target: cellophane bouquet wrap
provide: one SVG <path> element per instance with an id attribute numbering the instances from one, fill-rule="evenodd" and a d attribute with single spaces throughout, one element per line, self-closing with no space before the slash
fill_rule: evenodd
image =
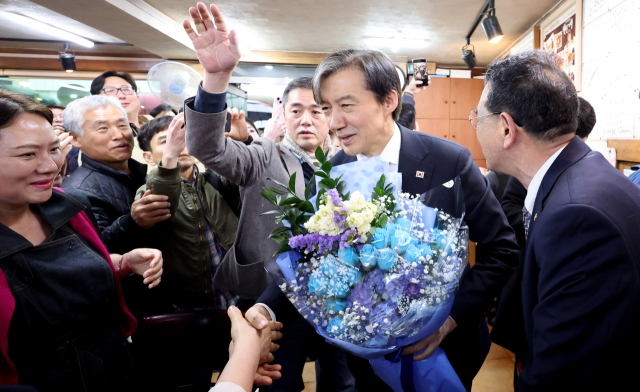
<path id="1" fill-rule="evenodd" d="M 455 178 L 420 195 L 409 195 L 401 192 L 402 174 L 389 171 L 389 165 L 376 157 L 334 167 L 318 149 L 317 196 L 310 198 L 308 185 L 304 200 L 295 196 L 295 175 L 288 184 L 264 189 L 263 196 L 279 208 L 270 212 L 285 225 L 272 232 L 271 237 L 281 245 L 276 259 L 266 267 L 283 292 L 299 312 L 328 342 L 369 361 L 377 374 L 396 391 L 465 391 L 441 348 L 425 361 L 413 362 L 412 356 L 401 358 L 401 348 L 432 335 L 449 316 L 454 295 L 468 260 L 468 230 L 464 223 L 464 202 L 459 178 Z"/>

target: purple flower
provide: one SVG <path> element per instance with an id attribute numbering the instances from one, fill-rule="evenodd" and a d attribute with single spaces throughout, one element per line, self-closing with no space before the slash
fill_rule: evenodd
<path id="1" fill-rule="evenodd" d="M 342 199 L 339 194 L 336 188 L 327 191 L 327 195 L 331 197 L 333 205 L 337 207 L 342 205 Z"/>
<path id="2" fill-rule="evenodd" d="M 421 294 L 420 291 L 420 286 L 417 284 L 410 284 L 405 291 L 405 295 L 409 298 L 413 300 L 419 298 Z"/>

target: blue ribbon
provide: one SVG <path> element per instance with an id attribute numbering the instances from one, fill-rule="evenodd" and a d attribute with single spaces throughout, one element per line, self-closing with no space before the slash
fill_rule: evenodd
<path id="1" fill-rule="evenodd" d="M 401 385 L 404 392 L 416 392 L 414 381 L 414 364 L 413 355 L 402 355 L 403 345 L 403 339 L 399 339 L 399 343 L 400 349 L 393 352 L 385 355 L 385 359 L 390 361 L 393 363 L 397 363 L 401 361 Z"/>

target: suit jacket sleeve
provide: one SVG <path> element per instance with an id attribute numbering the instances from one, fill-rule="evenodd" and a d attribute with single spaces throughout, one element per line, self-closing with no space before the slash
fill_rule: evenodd
<path id="1" fill-rule="evenodd" d="M 588 390 L 589 386 L 582 383 L 589 378 L 588 372 L 598 371 L 604 361 L 617 359 L 606 357 L 607 347 L 624 345 L 627 341 L 620 341 L 633 334 L 634 322 L 628 322 L 638 313 L 638 300 L 640 296 L 633 256 L 625 242 L 623 234 L 609 218 L 593 207 L 582 205 L 565 205 L 546 216 L 542 214 L 531 237 L 527 257 L 533 252 L 535 259 L 527 264 L 523 284 L 523 304 L 534 303 L 529 316 L 531 323 L 528 338 L 531 343 L 530 355 L 518 380 L 518 390 L 531 391 Z M 533 268 L 539 270 L 538 280 L 527 279 L 526 275 Z M 530 298 L 527 293 L 537 291 L 537 298 Z"/>
<path id="2" fill-rule="evenodd" d="M 276 147 L 273 141 L 267 138 L 261 138 L 255 141 L 249 146 L 226 137 L 224 133 L 226 118 L 226 111 L 213 114 L 198 113 L 193 107 L 194 99 L 185 100 L 186 143 L 190 154 L 197 158 L 207 167 L 220 175 L 242 187 L 247 187 L 252 185 L 260 179 L 270 165 Z"/>
<path id="3" fill-rule="evenodd" d="M 100 237 L 110 253 L 123 254 L 141 246 L 137 242 L 144 230 L 136 224 L 130 214 L 123 215 L 112 221 L 107 210 L 111 207 L 104 204 L 104 200 L 98 197 L 92 197 L 91 193 L 83 193 L 79 191 L 71 190 L 67 190 L 68 193 L 80 200 L 86 201 L 91 207 L 92 212 L 99 229 Z"/>
<path id="4" fill-rule="evenodd" d="M 503 212 L 486 179 L 481 173 L 468 150 L 463 148 L 458 160 L 458 172 L 462 182 L 465 204 L 465 221 L 469 227 L 469 234 L 470 240 L 477 243 L 475 264 L 473 268 L 469 269 L 463 278 L 452 308 L 451 317 L 460 325 L 470 322 L 477 323 L 486 310 L 490 302 L 498 295 L 518 264 L 518 248 L 513 230 L 509 225 Z"/>
<path id="5" fill-rule="evenodd" d="M 293 321 L 299 314 L 295 308 L 274 281 L 272 281 L 267 288 L 255 303 L 262 303 L 270 307 L 275 315 L 276 315 L 277 321 L 281 322 L 286 325 L 288 323 Z"/>

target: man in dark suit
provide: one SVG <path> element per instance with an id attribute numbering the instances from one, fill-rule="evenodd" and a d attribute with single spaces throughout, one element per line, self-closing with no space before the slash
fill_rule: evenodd
<path id="1" fill-rule="evenodd" d="M 524 324 L 529 351 L 516 387 L 519 391 L 615 390 L 624 391 L 637 389 L 636 370 L 640 364 L 640 244 L 638 232 L 640 213 L 640 190 L 608 163 L 601 154 L 592 151 L 575 133 L 578 122 L 578 98 L 573 83 L 556 65 L 554 57 L 540 50 L 508 57 L 492 64 L 487 70 L 484 91 L 473 123 L 490 169 L 513 175 L 527 188 L 524 221 L 526 240 L 522 285 Z"/>
<path id="2" fill-rule="evenodd" d="M 518 261 L 518 252 L 514 234 L 488 184 L 475 164 L 468 150 L 456 143 L 410 130 L 395 123 L 400 113 L 400 83 L 391 60 L 380 52 L 364 50 L 346 50 L 332 54 L 318 67 L 314 80 L 314 93 L 324 112 L 330 128 L 335 131 L 344 150 L 331 159 L 335 166 L 367 157 L 380 156 L 382 160 L 390 163 L 390 169 L 402 173 L 403 192 L 422 194 L 459 176 L 461 180 L 465 205 L 465 220 L 470 230 L 470 239 L 478 243 L 476 265 L 466 272 L 454 302 L 451 316 L 435 334 L 405 349 L 404 355 L 414 354 L 414 360 L 420 360 L 430 356 L 440 343 L 465 387 L 470 391 L 472 381 L 489 351 L 490 343 L 484 312 L 491 300 L 499 293 Z M 349 366 L 355 378 L 359 391 L 391 391 L 373 372 L 368 361 L 349 355 Z M 275 284 L 257 301 L 268 306 L 280 320 L 295 311 Z M 248 312 L 247 317 L 251 320 L 253 315 Z"/>

